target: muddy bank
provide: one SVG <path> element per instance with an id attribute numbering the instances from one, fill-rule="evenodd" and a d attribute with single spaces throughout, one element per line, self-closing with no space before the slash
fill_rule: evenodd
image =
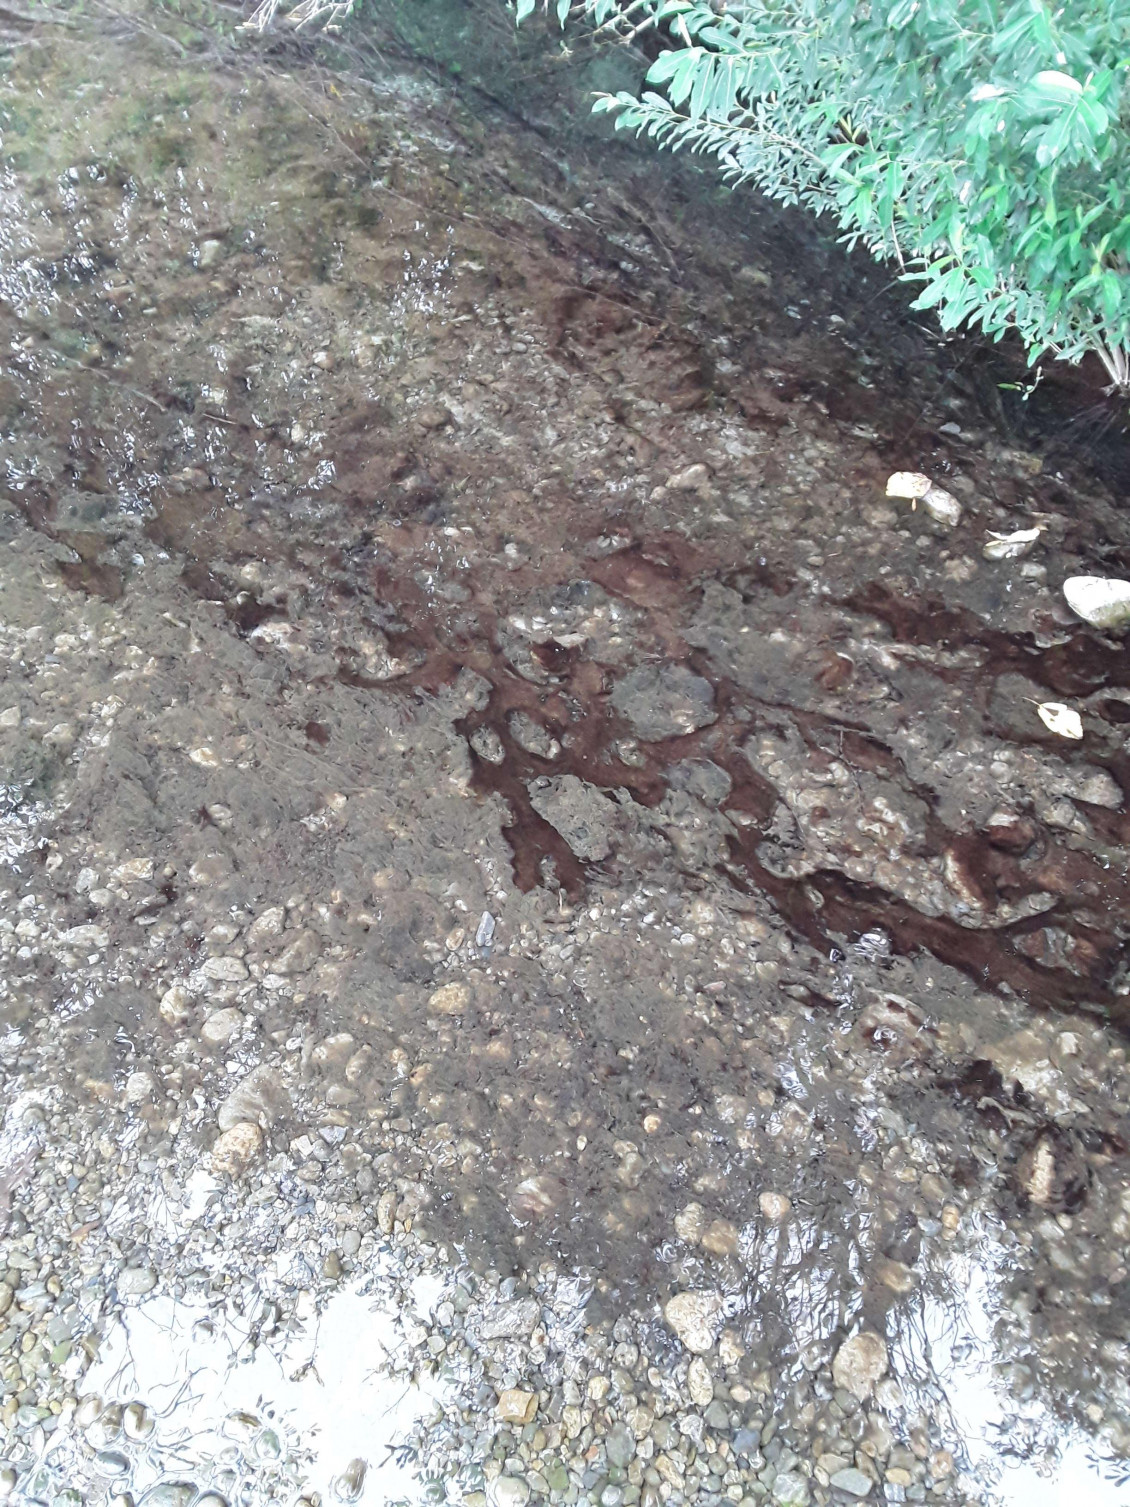
<path id="1" fill-rule="evenodd" d="M 883 306 L 883 359 L 848 335 L 847 274 L 761 210 L 730 246 L 664 204 L 663 180 L 630 154 L 589 143 L 564 169 L 537 134 L 399 61 L 364 78 L 293 59 L 181 54 L 124 21 L 99 31 L 41 29 L 11 52 L 5 79 L 3 650 L 4 1064 L 10 1325 L 0 1341 L 7 1413 L 28 1438 L 66 1411 L 115 1311 L 154 1292 L 299 1325 L 340 1281 L 364 1282 L 390 1257 L 441 1274 L 443 1299 L 412 1325 L 406 1367 L 451 1372 L 445 1426 L 430 1424 L 432 1462 L 453 1500 L 715 1501 L 978 1500 L 990 1493 L 1015 1413 L 1035 1398 L 1026 1448 L 1124 1454 L 1128 1099 L 1125 1059 L 1127 681 L 1123 648 L 1074 622 L 1057 588 L 1067 574 L 1126 570 L 1126 516 L 1084 467 L 1006 442 L 956 389 L 952 357 Z M 965 1371 L 941 1340 L 950 1331 L 998 1373 L 1002 1439 L 947 1391 Z M 889 472 L 926 470 L 962 504 L 955 528 L 882 495 Z M 858 1329 L 884 1337 L 884 1371 L 854 1387 L 832 1364 Z M 986 535 L 1040 523 L 1044 533 L 1023 560 L 986 560 Z M 1081 711 L 1083 742 L 1055 739 L 1035 712 L 1050 697 Z M 668 1303 L 697 1293 L 694 1332 Z"/>

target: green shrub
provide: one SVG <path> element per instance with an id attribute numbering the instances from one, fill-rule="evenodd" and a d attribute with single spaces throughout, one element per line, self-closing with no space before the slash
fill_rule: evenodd
<path id="1" fill-rule="evenodd" d="M 1097 353 L 1117 389 L 1130 388 L 1130 0 L 1067 0 L 1054 10 L 1041 0 L 625 0 L 541 0 L 563 25 L 570 15 L 623 39 L 651 34 L 663 48 L 647 73 L 648 90 L 598 97 L 593 109 L 614 113 L 616 124 L 672 149 L 686 148 L 714 157 L 730 183 L 751 182 L 772 198 L 835 216 L 847 240 L 899 265 L 903 278 L 923 284 L 913 308 L 936 309 L 944 329 L 975 324 L 996 338 L 1017 330 L 1033 363 L 1046 352 L 1073 363 Z M 508 0 L 520 21 L 535 9 L 536 0 Z"/>

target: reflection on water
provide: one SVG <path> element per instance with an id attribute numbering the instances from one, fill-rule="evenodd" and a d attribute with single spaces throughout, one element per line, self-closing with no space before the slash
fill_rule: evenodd
<path id="1" fill-rule="evenodd" d="M 936 1295 L 925 1295 L 917 1321 L 900 1332 L 898 1362 L 908 1374 L 931 1378 L 923 1390 L 922 1404 L 944 1408 L 953 1437 L 960 1442 L 966 1473 L 997 1507 L 1126 1507 L 1130 1482 L 1126 1461 L 1103 1449 L 1103 1440 L 1057 1415 L 1035 1386 L 1018 1381 L 1019 1366 L 1006 1364 L 1000 1333 L 1001 1287 L 1006 1261 L 1000 1246 L 987 1237 L 955 1257 L 948 1272 L 953 1286 L 944 1301 Z"/>
<path id="2" fill-rule="evenodd" d="M 399 1315 L 375 1298 L 373 1277 L 340 1291 L 316 1315 L 309 1300 L 303 1326 L 262 1342 L 257 1320 L 205 1310 L 165 1296 L 149 1297 L 123 1313 L 107 1334 L 83 1385 L 85 1395 L 72 1419 L 43 1445 L 42 1464 L 23 1478 L 24 1501 L 60 1488 L 81 1489 L 92 1503 L 128 1488 L 137 1501 L 156 1507 L 219 1507 L 219 1498 L 247 1505 L 317 1493 L 329 1501 L 384 1503 L 426 1501 L 409 1434 L 414 1426 L 443 1415 L 438 1381 L 404 1375 L 403 1319 L 427 1318 L 439 1292 L 439 1281 L 420 1278 L 413 1289 L 416 1313 Z"/>

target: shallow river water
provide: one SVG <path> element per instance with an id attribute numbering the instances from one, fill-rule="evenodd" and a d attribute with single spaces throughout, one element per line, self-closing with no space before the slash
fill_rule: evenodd
<path id="1" fill-rule="evenodd" d="M 0 447 L 0 1158 L 2 1485 L 18 1503 L 207 1507 L 324 1502 L 784 1507 L 869 1501 L 1050 1506 L 1130 1501 L 1130 1074 L 1127 1069 L 1130 676 L 1122 643 L 1081 626 L 1062 602 L 1064 577 L 1130 571 L 1118 428 L 1088 449 L 1080 389 L 1053 380 L 1026 406 L 1000 396 L 1009 366 L 914 322 L 884 277 L 753 198 L 728 198 L 692 168 L 543 121 L 619 60 L 561 60 L 550 38 L 513 38 L 499 5 L 385 5 L 339 45 L 233 36 L 234 12 L 5 12 L 0 90 Z M 925 471 L 961 504 L 956 524 L 884 495 L 892 470 Z M 1083 740 L 1056 738 L 1035 710 L 1050 699 L 1081 713 Z M 988 536 L 1040 525 L 1023 558 L 986 558 Z M 446 28 L 439 61 L 418 58 L 425 12 Z"/>

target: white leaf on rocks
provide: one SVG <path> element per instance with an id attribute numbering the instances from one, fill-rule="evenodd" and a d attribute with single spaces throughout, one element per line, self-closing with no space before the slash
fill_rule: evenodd
<path id="1" fill-rule="evenodd" d="M 990 560 L 1002 560 L 1018 558 L 1026 554 L 1037 541 L 1044 530 L 1041 525 L 1030 529 L 1016 531 L 1010 534 L 1000 534 L 989 531 L 988 540 L 982 550 L 983 556 Z"/>
<path id="2" fill-rule="evenodd" d="M 895 472 L 888 478 L 886 496 L 914 500 L 924 497 L 932 485 L 930 478 L 921 473 L 905 472 Z"/>
<path id="3" fill-rule="evenodd" d="M 889 477 L 886 490 L 887 496 L 908 499 L 915 508 L 920 500 L 925 511 L 937 521 L 954 526 L 960 521 L 962 514 L 961 504 L 951 493 L 933 483 L 929 477 L 921 473 L 905 472 L 896 472 Z"/>
<path id="4" fill-rule="evenodd" d="M 1037 705 L 1037 712 L 1044 724 L 1055 734 L 1070 739 L 1079 740 L 1084 737 L 1083 725 L 1079 714 L 1073 709 L 1063 704 L 1050 702 Z"/>
<path id="5" fill-rule="evenodd" d="M 1120 630 L 1130 625 L 1130 582 L 1093 576 L 1069 577 L 1063 584 L 1064 597 L 1074 613 L 1090 624 L 1103 629 Z"/>

